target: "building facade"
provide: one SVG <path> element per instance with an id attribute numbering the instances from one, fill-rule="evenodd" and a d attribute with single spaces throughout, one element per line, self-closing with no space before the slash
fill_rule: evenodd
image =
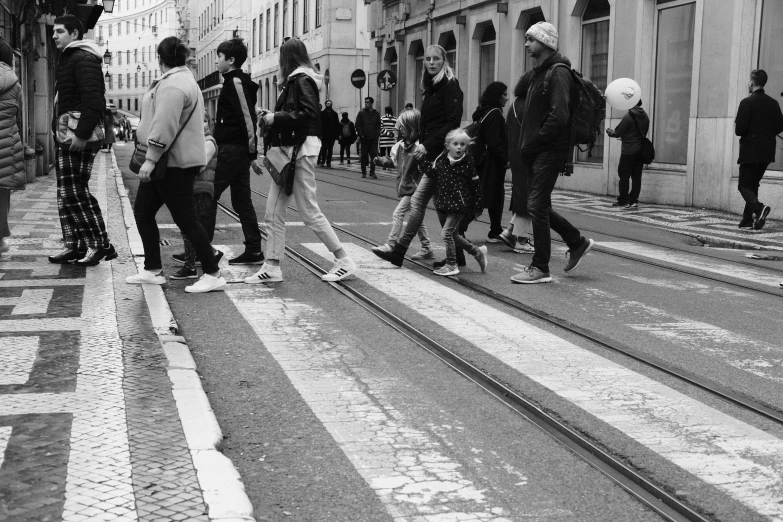
<path id="1" fill-rule="evenodd" d="M 369 27 L 373 41 L 369 83 L 376 98 L 398 111 L 408 102 L 421 106 L 421 78 L 424 50 L 431 42 L 445 47 L 465 95 L 463 123 L 467 124 L 484 87 L 494 80 L 508 84 L 510 94 L 521 75 L 533 66 L 524 49 L 524 33 L 534 23 L 547 20 L 558 28 L 560 52 L 602 89 L 614 78 L 631 77 L 641 85 L 643 104 L 651 119 L 650 137 L 657 150 L 655 162 L 644 170 L 642 201 L 740 211 L 743 203 L 736 190 L 739 142 L 734 133 L 734 119 L 739 102 L 748 95 L 749 73 L 756 68 L 765 68 L 770 78 L 765 92 L 783 101 L 783 3 L 779 0 L 565 0 L 453 1 L 375 0 L 369 8 Z M 621 143 L 602 134 L 591 156 L 576 152 L 574 175 L 560 179 L 558 187 L 600 194 L 617 194 L 617 169 Z M 776 208 L 783 206 L 783 140 L 779 141 L 777 163 L 771 164 L 761 187 L 762 200 Z M 394 90 L 385 93 L 376 88 L 375 75 L 388 68 L 397 74 L 398 84 Z M 616 127 L 624 112 L 608 109 L 605 126 Z"/>
<path id="2" fill-rule="evenodd" d="M 243 67 L 259 85 L 258 106 L 273 109 L 277 96 L 277 89 L 280 46 L 287 37 L 298 37 L 305 43 L 315 67 L 328 79 L 321 92 L 321 102 L 328 98 L 333 100 L 335 110 L 349 112 L 352 120 L 362 105 L 360 92 L 350 84 L 350 73 L 356 69 L 368 70 L 369 62 L 369 36 L 366 29 L 367 10 L 362 0 L 237 0 L 233 2 L 224 0 L 191 0 L 190 8 L 191 46 L 195 51 L 197 77 L 202 88 L 208 109 L 214 114 L 222 80 L 215 67 L 217 48 L 221 42 L 234 37 L 243 38 L 248 48 L 248 59 Z"/>
<path id="3" fill-rule="evenodd" d="M 93 31 L 94 40 L 111 55 L 111 63 L 104 66 L 106 82 L 106 102 L 115 104 L 117 108 L 138 116 L 141 105 L 141 100 L 148 87 L 161 74 L 158 65 L 156 50 L 157 44 L 163 39 L 170 36 L 179 36 L 179 23 L 175 0 L 117 0 L 112 13 L 103 15 Z"/>

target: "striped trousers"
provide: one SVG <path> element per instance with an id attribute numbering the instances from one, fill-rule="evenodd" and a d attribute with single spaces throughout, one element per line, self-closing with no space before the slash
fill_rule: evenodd
<path id="1" fill-rule="evenodd" d="M 72 249 L 96 248 L 109 243 L 105 225 L 100 208 L 96 199 L 90 192 L 89 185 L 94 160 L 98 150 L 86 150 L 82 152 L 74 152 L 56 147 L 56 161 L 57 197 L 59 215 L 65 247 Z"/>

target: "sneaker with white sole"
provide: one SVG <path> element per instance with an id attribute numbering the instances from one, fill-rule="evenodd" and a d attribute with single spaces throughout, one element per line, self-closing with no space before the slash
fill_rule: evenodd
<path id="1" fill-rule="evenodd" d="M 552 278 L 548 272 L 546 273 L 533 266 L 526 266 L 522 272 L 511 277 L 511 281 L 514 283 L 526 284 L 547 283 L 551 282 Z"/>
<path id="2" fill-rule="evenodd" d="M 569 273 L 576 269 L 580 264 L 584 258 L 584 257 L 592 248 L 594 243 L 594 239 L 585 239 L 580 246 L 574 249 L 570 249 L 566 252 L 567 262 L 563 272 Z"/>
<path id="3" fill-rule="evenodd" d="M 456 265 L 450 265 L 446 264 L 434 270 L 433 269 L 433 274 L 441 276 L 449 276 L 458 275 L 460 272 Z"/>
<path id="4" fill-rule="evenodd" d="M 513 234 L 508 229 L 504 229 L 497 237 L 503 243 L 510 248 L 514 248 L 515 244 L 515 239 Z"/>
<path id="5" fill-rule="evenodd" d="M 278 266 L 274 266 L 264 263 L 261 268 L 253 275 L 245 278 L 244 281 L 247 284 L 257 284 L 275 282 L 283 282 L 282 269 Z"/>
<path id="6" fill-rule="evenodd" d="M 411 259 L 416 261 L 421 260 L 432 259 L 435 257 L 433 252 L 431 248 L 423 248 L 418 252 L 410 257 Z"/>
<path id="7" fill-rule="evenodd" d="M 143 269 L 137 274 L 126 277 L 125 281 L 129 284 L 152 284 L 161 285 L 166 282 L 166 278 L 163 276 L 161 271 L 154 272 Z"/>
<path id="8" fill-rule="evenodd" d="M 486 272 L 488 261 L 487 250 L 487 246 L 478 247 L 478 253 L 474 257 L 478 263 L 482 272 Z"/>
<path id="9" fill-rule="evenodd" d="M 383 244 L 377 247 L 376 248 L 380 251 L 388 253 L 392 251 L 393 250 L 393 246 L 388 243 Z"/>
<path id="10" fill-rule="evenodd" d="M 10 246 L 9 239 L 8 237 L 4 237 L 0 238 L 0 254 L 6 253 L 10 250 Z"/>
<path id="11" fill-rule="evenodd" d="M 515 246 L 513 248 L 513 252 L 521 254 L 531 254 L 535 252 L 534 246 L 533 245 L 529 238 L 525 238 L 519 237 Z"/>
<path id="12" fill-rule="evenodd" d="M 185 292 L 190 293 L 204 293 L 221 289 L 227 284 L 225 279 L 219 275 L 217 277 L 207 274 L 203 274 L 201 278 L 197 282 L 190 286 L 185 287 Z"/>
<path id="13" fill-rule="evenodd" d="M 346 257 L 341 259 L 336 259 L 334 264 L 330 271 L 322 276 L 322 281 L 329 282 L 335 282 L 340 281 L 356 273 L 357 267 L 350 257 Z"/>

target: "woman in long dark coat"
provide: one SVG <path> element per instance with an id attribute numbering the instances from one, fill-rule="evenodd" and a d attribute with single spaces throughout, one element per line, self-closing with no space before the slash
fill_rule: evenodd
<path id="1" fill-rule="evenodd" d="M 23 190 L 25 186 L 24 157 L 23 144 L 20 136 L 17 122 L 21 92 L 21 87 L 12 66 L 13 62 L 13 52 L 10 46 L 4 39 L 0 38 L 0 254 L 7 252 L 10 248 L 9 242 L 11 234 L 8 222 L 11 190 Z"/>

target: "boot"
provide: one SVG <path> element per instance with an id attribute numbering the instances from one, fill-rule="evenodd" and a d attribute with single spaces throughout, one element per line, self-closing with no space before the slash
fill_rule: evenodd
<path id="1" fill-rule="evenodd" d="M 389 252 L 382 250 L 381 247 L 373 247 L 372 251 L 377 256 L 389 262 L 398 267 L 402 266 L 407 248 L 400 244 L 396 244 L 393 249 Z"/>

